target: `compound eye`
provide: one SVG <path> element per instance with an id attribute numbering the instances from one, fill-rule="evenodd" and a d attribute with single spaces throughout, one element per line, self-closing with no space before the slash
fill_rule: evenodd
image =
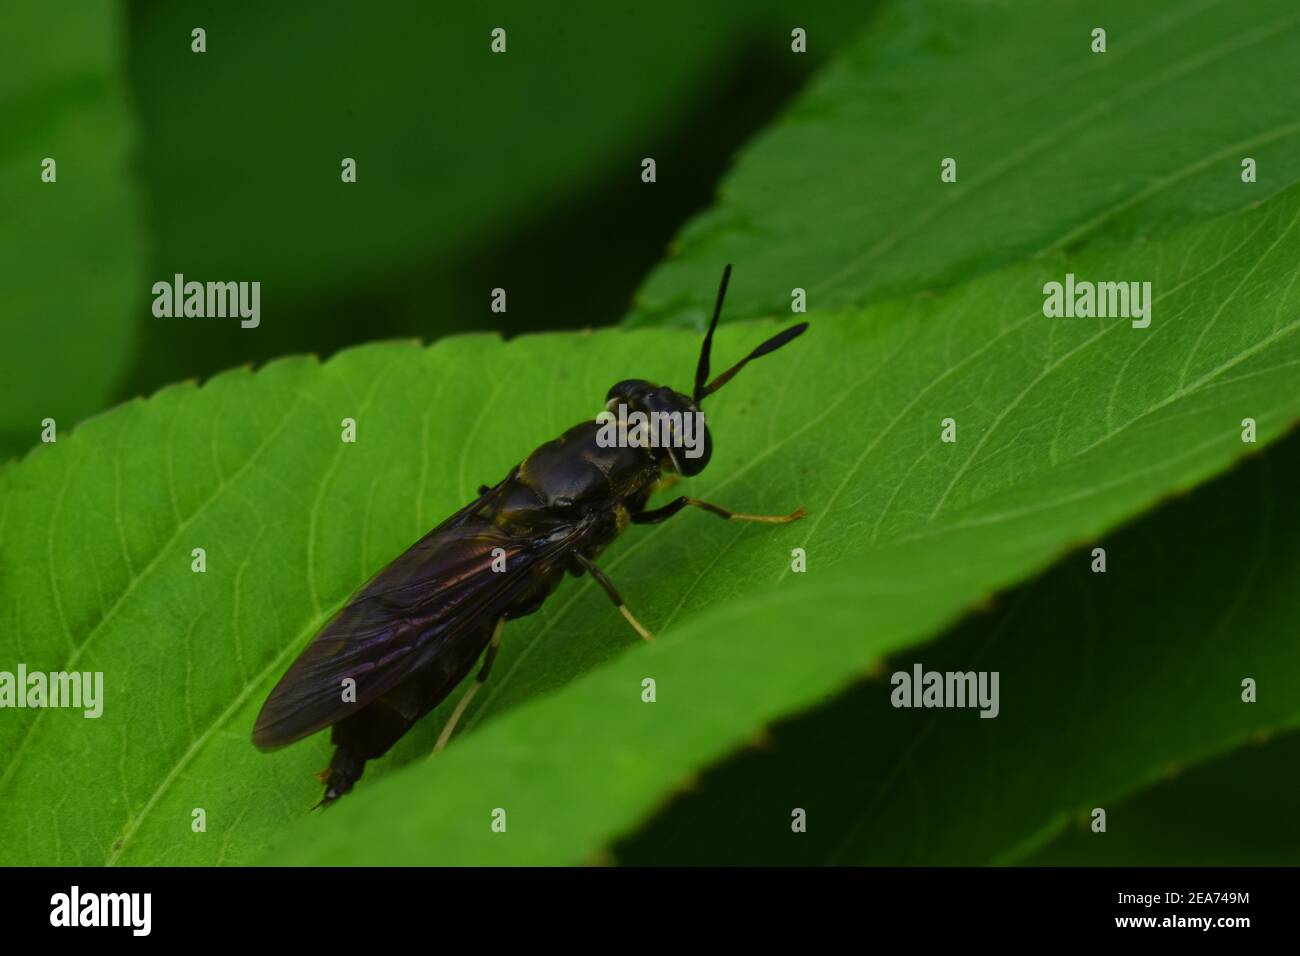
<path id="1" fill-rule="evenodd" d="M 681 468 L 680 473 L 685 477 L 692 477 L 702 472 L 709 462 L 712 452 L 712 442 L 710 433 L 706 426 L 702 436 L 702 444 L 695 458 L 679 452 L 679 457 Z"/>
<path id="2" fill-rule="evenodd" d="M 611 387 L 607 393 L 607 403 L 620 401 L 627 403 L 636 396 L 650 387 L 650 383 L 643 380 L 630 379 L 621 381 Z"/>

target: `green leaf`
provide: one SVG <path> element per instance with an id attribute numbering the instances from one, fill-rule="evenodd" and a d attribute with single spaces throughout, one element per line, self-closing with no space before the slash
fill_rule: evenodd
<path id="1" fill-rule="evenodd" d="M 46 417 L 64 429 L 106 405 L 137 339 L 134 309 L 147 301 L 141 271 L 142 248 L 130 162 L 134 131 L 121 83 L 119 4 L 103 0 L 68 7 L 18 0 L 6 4 L 4 31 L 0 31 L 0 130 L 0 203 L 5 227 L 0 233 L 0 330 L 0 459 L 16 454 L 36 443 Z M 54 159 L 56 182 L 42 182 L 43 160 Z"/>
<path id="2" fill-rule="evenodd" d="M 1296 855 L 1278 845 L 1287 814 L 1270 814 L 1267 794 L 1251 785 L 1267 772 L 1248 753 L 1221 761 L 1238 769 L 1218 774 L 1192 766 L 1300 725 L 1300 654 L 1293 636 L 1300 613 L 1300 557 L 1293 545 L 1300 532 L 1300 435 L 1294 434 L 1235 471 L 1120 532 L 1078 549 L 1046 575 L 997 600 L 996 612 L 972 617 L 938 643 L 891 658 L 880 678 L 860 683 L 831 703 L 774 728 L 762 748 L 742 754 L 705 774 L 695 791 L 676 802 L 616 851 L 626 863 L 969 865 L 1082 859 L 1113 864 L 1162 863 L 1257 865 Z M 979 719 L 974 711 L 894 709 L 888 675 L 920 665 L 932 672 L 998 671 L 1000 711 L 995 719 Z M 808 832 L 795 837 L 788 826 L 792 806 L 807 811 Z M 1105 836 L 1088 830 L 1094 807 L 1107 811 Z M 1107 571 L 1093 574 L 1093 544 L 1106 549 Z M 1182 771 L 1190 779 L 1172 795 L 1164 782 Z M 1252 808 L 1253 824 L 1242 824 L 1230 803 Z M 1242 702 L 1244 678 L 1257 684 L 1256 702 Z M 1035 852 L 1069 829 L 1058 850 Z M 1258 838 L 1261 827 L 1275 835 L 1271 844 Z"/>
<path id="3" fill-rule="evenodd" d="M 1147 236 L 1268 198 L 1300 178 L 1300 126 L 1292 67 L 1300 53 L 1300 13 L 1289 0 L 1262 0 L 1245 9 L 1223 0 L 1136 4 L 1123 0 L 1065 0 L 1053 3 L 975 4 L 956 0 L 888 5 L 878 22 L 826 69 L 783 119 L 748 147 L 720 190 L 720 201 L 679 233 L 672 254 L 645 282 L 629 322 L 701 324 L 723 263 L 737 264 L 727 318 L 790 314 L 793 288 L 805 289 L 810 312 L 838 310 L 917 290 L 941 287 L 1013 261 L 1079 246 L 1098 237 Z M 1241 182 L 1243 158 L 1258 161 L 1258 183 Z M 1092 30 L 1107 29 L 1107 52 L 1092 53 Z M 957 160 L 957 181 L 941 182 L 943 159 Z"/>
<path id="4" fill-rule="evenodd" d="M 803 503 L 812 517 L 791 528 L 736 527 L 696 512 L 631 534 L 601 562 L 661 642 L 624 653 L 637 640 L 591 581 L 569 582 L 538 615 L 510 624 L 492 680 L 446 753 L 384 784 L 385 770 L 428 749 L 447 710 L 432 716 L 338 808 L 303 822 L 281 859 L 562 862 L 581 859 L 636 823 L 682 780 L 770 721 L 836 691 L 892 650 L 926 638 L 972 603 L 1040 569 L 1063 550 L 1218 472 L 1243 453 L 1239 421 L 1250 413 L 1265 444 L 1300 414 L 1291 369 L 1300 362 L 1298 192 L 1122 256 L 1112 249 L 992 275 L 943 299 L 919 298 L 818 321 L 809 336 L 746 371 L 708 403 L 717 446 L 709 471 L 689 483 L 694 494 L 744 510 L 775 513 Z M 26 812 L 0 819 L 0 853 L 12 861 L 146 863 L 247 862 L 315 800 L 328 748 L 322 736 L 271 756 L 255 753 L 246 736 L 264 694 L 309 637 L 357 586 L 440 518 L 546 438 L 597 411 L 608 384 L 634 374 L 685 385 L 700 343 L 682 331 L 615 331 L 516 338 L 453 337 L 427 349 L 395 343 L 349 351 L 322 365 L 297 359 L 167 392 L 96 419 L 6 473 L 0 528 L 0 624 L 29 670 L 103 670 L 109 699 L 98 721 L 65 710 L 13 711 L 0 725 L 0 799 Z M 1148 276 L 1156 291 L 1151 328 L 1134 330 L 1126 320 L 1045 319 L 1042 284 L 1068 267 L 1083 276 Z M 769 322 L 728 327 L 714 344 L 719 366 L 772 333 Z M 512 806 L 517 838 L 486 844 L 488 812 Z M 788 574 L 793 546 L 807 548 L 810 571 Z M 941 418 L 959 421 L 958 444 L 939 443 Z M 659 704 L 639 702 L 644 676 L 659 680 Z M 358 420 L 358 444 L 338 441 L 343 417 Z M 190 572 L 193 547 L 207 549 L 207 573 Z M 189 832 L 194 808 L 207 811 L 207 833 Z"/>

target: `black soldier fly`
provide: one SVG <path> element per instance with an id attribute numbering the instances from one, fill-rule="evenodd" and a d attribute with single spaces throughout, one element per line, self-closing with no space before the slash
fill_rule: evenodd
<path id="1" fill-rule="evenodd" d="M 534 451 L 494 486 L 481 486 L 477 498 L 425 535 L 366 584 L 301 653 L 273 689 L 257 717 L 252 738 L 258 748 L 271 751 L 332 726 L 333 758 L 321 777 L 326 787 L 321 806 L 349 792 L 362 775 L 365 763 L 386 753 L 416 722 L 446 698 L 482 657 L 482 665 L 440 733 L 434 752 L 443 748 L 473 695 L 488 677 L 505 621 L 536 612 L 566 573 L 590 574 L 640 636 L 653 640 L 594 560 L 628 525 L 660 523 L 690 505 L 730 520 L 788 523 L 804 516 L 802 507 L 785 516 L 748 515 L 683 495 L 652 511 L 645 508 L 653 491 L 680 476 L 695 476 L 708 464 L 712 446 L 706 425 L 692 457 L 670 442 L 648 442 L 644 431 L 616 445 L 599 439 L 601 420 L 583 422 Z M 731 274 L 725 267 L 712 318 L 701 347 L 691 397 L 640 379 L 619 382 L 607 392 L 607 412 L 619 404 L 659 421 L 703 420 L 699 403 L 728 382 L 746 363 L 780 348 L 804 332 L 808 324 L 798 323 L 764 342 L 733 366 L 709 382 L 711 346 Z M 350 677 L 354 700 L 340 692 Z"/>

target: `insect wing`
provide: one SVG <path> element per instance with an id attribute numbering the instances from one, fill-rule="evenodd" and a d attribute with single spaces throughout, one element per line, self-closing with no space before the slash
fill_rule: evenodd
<path id="1" fill-rule="evenodd" d="M 578 528 L 542 539 L 512 536 L 483 520 L 462 520 L 459 514 L 424 537 L 373 578 L 308 645 L 271 692 L 256 721 L 252 741 L 262 750 L 274 749 L 313 734 L 374 701 L 441 654 L 461 652 L 460 641 L 480 642 L 492 623 L 535 582 L 537 572 L 552 563 L 582 535 Z M 346 678 L 354 680 L 355 700 L 344 696 Z"/>

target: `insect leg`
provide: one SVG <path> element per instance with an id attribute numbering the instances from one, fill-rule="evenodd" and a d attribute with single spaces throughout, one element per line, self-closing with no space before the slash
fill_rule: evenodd
<path id="1" fill-rule="evenodd" d="M 637 524 L 653 524 L 667 519 L 688 505 L 693 506 L 730 520 L 778 524 L 790 523 L 806 516 L 806 511 L 801 507 L 787 515 L 776 516 L 766 515 L 757 515 L 735 512 L 714 504 L 700 500 L 683 496 L 660 508 L 633 515 L 631 521 Z"/>
<path id="2" fill-rule="evenodd" d="M 767 515 L 758 515 L 734 512 L 720 506 L 694 498 L 687 498 L 686 503 L 730 520 L 778 524 L 790 523 L 805 517 L 807 513 L 804 508 L 799 507 L 789 514 L 777 516 Z"/>
<path id="3" fill-rule="evenodd" d="M 641 637 L 648 641 L 654 642 L 654 636 L 631 614 L 617 590 L 607 576 L 592 562 L 581 554 L 574 553 L 573 557 L 593 578 L 605 591 L 617 607 L 620 612 Z"/>
<path id="4" fill-rule="evenodd" d="M 444 748 L 463 713 L 478 690 L 486 681 L 500 644 L 501 635 L 506 620 L 502 617 L 497 623 L 483 659 L 483 665 L 473 682 L 460 699 L 436 741 L 432 754 L 436 754 Z"/>
<path id="5" fill-rule="evenodd" d="M 688 500 L 684 495 L 661 507 L 654 509 L 637 513 L 631 515 L 631 522 L 635 524 L 653 524 L 661 522 L 671 517 L 687 505 Z"/>

